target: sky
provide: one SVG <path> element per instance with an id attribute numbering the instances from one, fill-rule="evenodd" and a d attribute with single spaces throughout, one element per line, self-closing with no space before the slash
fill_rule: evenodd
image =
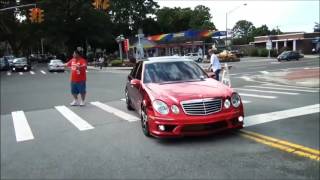
<path id="1" fill-rule="evenodd" d="M 210 12 L 212 17 L 211 21 L 213 22 L 218 30 L 226 30 L 226 12 L 228 12 L 228 29 L 231 29 L 238 20 L 246 20 L 252 22 L 254 26 L 259 27 L 264 24 L 268 26 L 270 30 L 278 28 L 283 32 L 298 32 L 296 31 L 312 32 L 316 21 L 319 23 L 319 13 L 320 0 L 293 0 L 289 1 L 281 0 L 271 0 L 267 1 L 251 0 L 244 1 L 214 0 L 155 0 L 160 6 L 160 8 L 165 7 L 169 7 L 171 8 L 176 7 L 185 8 L 189 7 L 192 9 L 198 5 L 203 5 L 210 8 Z M 246 6 L 242 5 L 246 3 Z"/>

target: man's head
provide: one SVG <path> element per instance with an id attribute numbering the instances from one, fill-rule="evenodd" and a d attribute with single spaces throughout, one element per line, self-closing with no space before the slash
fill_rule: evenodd
<path id="1" fill-rule="evenodd" d="M 75 58 L 79 58 L 80 56 L 80 52 L 77 50 L 75 50 L 73 54 L 74 59 Z"/>
<path id="2" fill-rule="evenodd" d="M 208 52 L 210 55 L 218 53 L 217 52 L 217 48 L 214 47 L 210 49 L 209 48 Z"/>

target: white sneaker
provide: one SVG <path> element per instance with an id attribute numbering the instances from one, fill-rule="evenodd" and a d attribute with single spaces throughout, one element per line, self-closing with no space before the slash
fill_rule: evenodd
<path id="1" fill-rule="evenodd" d="M 79 105 L 78 101 L 77 100 L 73 100 L 70 104 L 71 106 L 75 106 Z"/>
<path id="2" fill-rule="evenodd" d="M 80 102 L 80 106 L 85 106 L 85 102 L 81 100 Z"/>

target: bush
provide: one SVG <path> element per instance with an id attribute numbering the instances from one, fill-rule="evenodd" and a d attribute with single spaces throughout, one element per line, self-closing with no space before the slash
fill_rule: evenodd
<path id="1" fill-rule="evenodd" d="M 268 50 L 264 48 L 260 48 L 258 51 L 258 55 L 261 57 L 267 57 L 269 52 L 268 51 Z"/>
<path id="2" fill-rule="evenodd" d="M 249 51 L 249 55 L 252 56 L 258 56 L 258 49 L 257 48 L 253 48 Z"/>
<path id="3" fill-rule="evenodd" d="M 112 60 L 111 62 L 111 66 L 122 66 L 122 61 L 120 60 Z"/>
<path id="4" fill-rule="evenodd" d="M 272 49 L 270 52 L 270 56 L 273 57 L 277 57 L 278 55 L 277 50 L 276 49 Z"/>

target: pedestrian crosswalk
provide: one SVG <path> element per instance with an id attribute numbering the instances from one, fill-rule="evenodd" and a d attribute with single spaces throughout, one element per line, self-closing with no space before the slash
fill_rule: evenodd
<path id="1" fill-rule="evenodd" d="M 140 120 L 139 115 L 134 112 L 130 112 L 126 110 L 125 99 L 120 99 L 114 102 L 104 103 L 98 101 L 90 102 L 84 107 L 73 107 L 62 105 L 60 105 L 48 110 L 51 117 L 49 118 L 51 123 L 58 123 L 61 119 L 74 128 L 74 130 L 85 131 L 89 131 L 95 129 L 99 123 L 96 122 L 97 117 L 103 122 L 109 122 L 110 120 L 118 122 L 137 122 Z M 305 93 L 305 94 L 318 93 L 319 89 L 290 86 L 267 83 L 257 85 L 247 85 L 233 89 L 240 94 L 244 106 L 250 106 L 250 104 L 254 104 L 261 100 L 266 101 L 274 102 L 274 99 L 292 97 Z M 40 115 L 33 115 L 37 112 L 28 112 L 26 113 L 22 110 L 12 112 L 10 115 L 6 115 L 7 119 L 12 119 L 16 142 L 30 141 L 37 138 L 42 134 L 32 132 L 35 131 L 39 128 L 34 126 L 34 120 L 37 121 L 36 117 L 40 117 Z M 119 104 L 116 107 L 115 104 Z M 33 122 L 30 125 L 29 122 Z"/>
<path id="2" fill-rule="evenodd" d="M 235 91 L 239 93 L 243 100 L 246 105 L 246 103 L 250 103 L 253 101 L 249 101 L 245 98 L 252 97 L 258 99 L 277 99 L 279 95 L 283 95 L 296 96 L 301 94 L 302 93 L 318 93 L 319 89 L 315 88 L 301 87 L 287 85 L 283 85 L 268 83 L 262 83 L 264 84 L 256 85 L 246 85 L 242 87 L 238 88 L 234 88 Z"/>

